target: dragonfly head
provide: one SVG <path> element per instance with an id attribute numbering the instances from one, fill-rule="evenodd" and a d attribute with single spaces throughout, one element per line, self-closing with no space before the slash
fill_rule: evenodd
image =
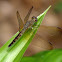
<path id="1" fill-rule="evenodd" d="M 37 22 L 37 17 L 33 16 L 32 19 L 33 21 Z"/>

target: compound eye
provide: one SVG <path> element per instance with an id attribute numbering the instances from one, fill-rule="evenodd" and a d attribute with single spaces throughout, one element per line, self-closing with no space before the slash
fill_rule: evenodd
<path id="1" fill-rule="evenodd" d="M 36 17 L 34 16 L 31 18 L 34 19 Z"/>
<path id="2" fill-rule="evenodd" d="M 37 22 L 37 17 L 35 21 Z"/>
<path id="3" fill-rule="evenodd" d="M 32 19 L 35 21 L 37 21 L 37 17 L 33 16 Z"/>

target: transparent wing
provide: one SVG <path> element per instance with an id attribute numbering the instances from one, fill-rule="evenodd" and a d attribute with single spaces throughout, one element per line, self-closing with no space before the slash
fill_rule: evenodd
<path id="1" fill-rule="evenodd" d="M 56 39 L 62 36 L 62 29 L 59 27 L 47 26 L 40 26 L 38 32 L 38 34 L 42 36 L 43 38 L 48 39 L 48 38 L 51 39 L 49 38 Z M 51 40 L 50 39 L 50 41 L 51 41 Z"/>
<path id="2" fill-rule="evenodd" d="M 22 20 L 18 11 L 17 11 L 16 15 L 17 13 L 17 17 L 19 25 L 19 32 L 20 30 L 21 29 L 22 29 L 24 25 Z"/>
<path id="3" fill-rule="evenodd" d="M 43 26 L 41 25 L 38 30 L 37 34 L 41 36 L 43 39 L 47 40 L 51 43 L 52 43 L 53 46 L 54 44 L 54 48 L 62 48 L 62 28 L 58 27 L 48 26 Z"/>
<path id="4" fill-rule="evenodd" d="M 33 6 L 32 6 L 29 11 L 25 18 L 24 19 L 25 24 L 28 20 L 31 12 L 32 12 Z"/>
<path id="5" fill-rule="evenodd" d="M 55 36 L 56 34 L 56 36 L 60 34 L 61 34 L 62 30 L 60 27 L 47 26 L 42 25 L 39 27 L 38 34 L 43 33 L 41 34 L 42 36 L 45 35 L 44 37 L 46 36 L 47 37 L 46 35 L 51 36 Z"/>

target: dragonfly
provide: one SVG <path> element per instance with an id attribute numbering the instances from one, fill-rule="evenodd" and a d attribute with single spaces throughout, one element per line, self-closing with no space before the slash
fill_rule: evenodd
<path id="1" fill-rule="evenodd" d="M 21 36 L 22 36 L 25 31 L 30 27 L 32 28 L 32 26 L 36 21 L 37 23 L 37 17 L 33 16 L 31 20 L 29 22 L 28 20 L 33 8 L 34 7 L 31 7 L 28 13 L 24 19 L 24 24 L 23 22 L 18 11 L 17 11 L 16 15 L 17 13 L 17 17 L 19 25 L 19 33 L 14 39 L 8 46 L 9 47 L 13 45 L 20 37 Z M 41 31 L 42 32 L 42 36 L 41 34 L 42 38 L 44 34 L 45 36 L 45 32 L 48 32 L 47 35 L 54 35 L 55 32 L 60 33 L 57 35 L 61 35 L 62 29 L 59 27 L 54 27 L 50 26 L 52 27 L 48 26 L 47 27 L 45 26 L 41 26 L 40 29 L 42 30 L 39 30 L 38 35 Z M 50 33 L 54 32 L 53 33 L 53 34 Z M 51 42 L 48 43 L 51 44 Z"/>
<path id="2" fill-rule="evenodd" d="M 19 23 L 19 34 L 18 34 L 11 43 L 8 45 L 8 47 L 12 46 L 20 38 L 20 36 L 22 36 L 24 32 L 25 32 L 29 27 L 32 27 L 33 24 L 34 24 L 35 22 L 37 22 L 37 17 L 33 16 L 29 22 L 28 19 L 29 19 L 30 14 L 31 14 L 33 8 L 33 6 L 30 8 L 30 10 L 29 10 L 28 14 L 26 16 L 24 19 L 25 24 L 23 22 L 18 11 L 17 11 L 16 15 L 17 14 L 18 23 Z M 21 29 L 22 29 L 22 30 Z M 21 30 L 21 31 L 20 31 Z"/>

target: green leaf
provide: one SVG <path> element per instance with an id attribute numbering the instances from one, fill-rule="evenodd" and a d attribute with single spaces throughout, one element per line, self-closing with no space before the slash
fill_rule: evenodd
<path id="1" fill-rule="evenodd" d="M 50 52 L 51 51 L 44 51 L 39 53 L 38 53 L 30 57 L 23 57 L 21 61 L 22 62 L 43 62 L 43 60 L 46 54 Z"/>
<path id="2" fill-rule="evenodd" d="M 18 42 L 15 42 L 9 49 L 8 46 L 17 35 L 19 32 L 16 33 L 7 43 L 0 48 L 0 62 L 19 62 L 23 56 L 23 55 L 28 47 L 33 38 L 37 31 L 37 30 L 41 23 L 44 17 L 51 6 L 49 6 L 46 11 L 45 11 L 37 17 L 38 21 L 34 23 L 33 28 L 33 29 L 30 28 L 27 30 L 26 31 L 17 41 Z M 37 28 L 35 28 L 36 25 Z"/>
<path id="3" fill-rule="evenodd" d="M 57 13 L 58 13 L 62 12 L 62 1 L 60 1 L 56 3 L 54 7 L 54 12 Z"/>
<path id="4" fill-rule="evenodd" d="M 23 57 L 21 61 L 22 62 L 62 62 L 62 49 L 56 49 L 54 50 L 41 52 L 34 55 L 30 57 Z"/>

